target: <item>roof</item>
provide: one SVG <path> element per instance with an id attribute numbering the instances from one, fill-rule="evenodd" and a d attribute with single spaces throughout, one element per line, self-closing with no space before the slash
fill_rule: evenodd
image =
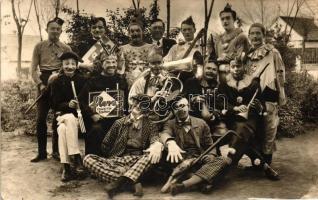
<path id="1" fill-rule="evenodd" d="M 318 27 L 315 23 L 313 18 L 296 17 L 294 21 L 294 18 L 295 17 L 280 16 L 280 18 L 284 21 L 290 26 L 292 26 L 293 22 L 293 20 L 294 22 L 293 28 L 294 32 L 295 31 L 303 37 L 307 36 L 307 41 L 314 41 L 318 40 Z"/>

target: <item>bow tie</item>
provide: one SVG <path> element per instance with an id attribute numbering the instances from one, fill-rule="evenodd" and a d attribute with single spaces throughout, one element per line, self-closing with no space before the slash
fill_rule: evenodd
<path id="1" fill-rule="evenodd" d="M 191 121 L 189 120 L 187 121 L 177 121 L 177 125 L 181 127 L 187 126 L 191 126 Z"/>
<path id="2" fill-rule="evenodd" d="M 139 130 L 141 127 L 141 121 L 142 117 L 137 118 L 137 119 L 133 117 L 130 117 L 126 122 L 125 124 L 128 125 L 132 125 L 134 129 L 135 129 Z"/>

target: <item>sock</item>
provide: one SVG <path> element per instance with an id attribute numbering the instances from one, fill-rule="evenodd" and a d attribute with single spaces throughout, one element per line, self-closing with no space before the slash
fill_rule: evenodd
<path id="1" fill-rule="evenodd" d="M 188 179 L 182 182 L 182 184 L 186 187 L 184 188 L 188 188 L 192 186 L 202 182 L 203 180 L 202 178 L 196 175 L 191 176 L 189 179 Z"/>

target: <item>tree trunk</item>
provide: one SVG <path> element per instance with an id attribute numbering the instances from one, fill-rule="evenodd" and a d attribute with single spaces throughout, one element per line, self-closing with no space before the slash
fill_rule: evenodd
<path id="1" fill-rule="evenodd" d="M 39 30 L 40 40 L 43 41 L 42 35 L 42 31 L 41 24 L 39 16 L 39 11 L 37 5 L 37 1 L 35 0 L 34 0 L 33 4 L 34 2 L 34 7 L 37 21 Z"/>
<path id="2" fill-rule="evenodd" d="M 55 10 L 56 14 L 56 17 L 58 17 L 60 9 L 60 0 L 56 0 L 56 6 Z"/>
<path id="3" fill-rule="evenodd" d="M 79 0 L 76 0 L 77 10 L 77 14 L 79 14 Z"/>
<path id="4" fill-rule="evenodd" d="M 22 37 L 23 37 L 21 32 L 19 30 L 18 32 L 18 36 L 17 34 L 18 40 L 18 48 L 17 63 L 17 70 L 16 68 L 18 78 L 22 77 L 21 76 L 21 70 L 22 66 L 21 68 L 22 56 Z"/>
<path id="5" fill-rule="evenodd" d="M 170 32 L 170 0 L 167 0 L 167 38 L 169 38 Z"/>

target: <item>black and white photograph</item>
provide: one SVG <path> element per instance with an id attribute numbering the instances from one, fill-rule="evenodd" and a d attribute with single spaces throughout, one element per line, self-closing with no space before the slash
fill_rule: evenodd
<path id="1" fill-rule="evenodd" d="M 313 0 L 0 0 L 1 63 L 0 78 L 0 132 L 0 199 L 7 200 L 133 200 L 249 199 L 318 199 L 318 0 Z"/>

